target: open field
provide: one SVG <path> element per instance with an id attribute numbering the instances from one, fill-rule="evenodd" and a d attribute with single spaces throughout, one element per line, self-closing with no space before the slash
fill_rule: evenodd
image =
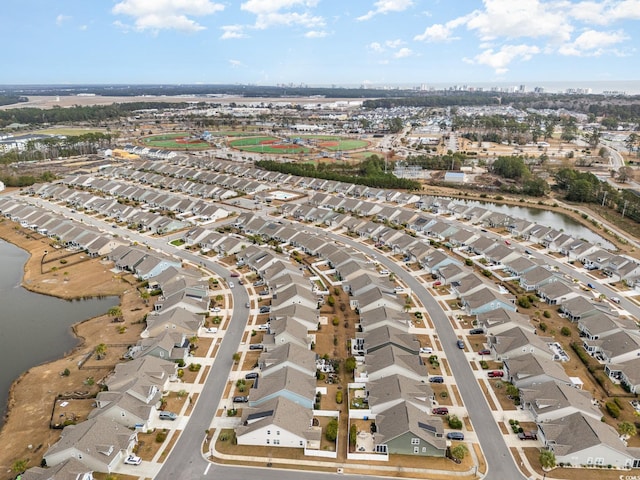
<path id="1" fill-rule="evenodd" d="M 365 140 L 362 140 L 337 136 L 325 135 L 301 135 L 295 138 L 300 138 L 309 141 L 309 143 L 320 149 L 331 151 L 345 151 L 365 148 L 369 146 L 369 142 Z"/>
<path id="2" fill-rule="evenodd" d="M 92 133 L 107 133 L 106 129 L 88 128 L 61 127 L 55 127 L 53 128 L 49 128 L 42 130 L 38 130 L 27 132 L 25 133 L 35 134 L 56 135 L 75 136 L 87 134 Z"/>
<path id="3" fill-rule="evenodd" d="M 211 148 L 210 144 L 206 141 L 195 138 L 191 138 L 188 133 L 172 133 L 170 134 L 155 135 L 143 138 L 141 141 L 146 145 L 150 147 L 168 149 L 177 149 L 181 150 L 190 149 L 206 149 Z"/>

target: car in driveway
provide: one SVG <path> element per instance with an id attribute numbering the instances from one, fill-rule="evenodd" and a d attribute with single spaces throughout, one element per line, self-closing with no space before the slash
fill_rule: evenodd
<path id="1" fill-rule="evenodd" d="M 241 275 L 237 272 L 233 272 L 229 275 L 232 277 L 238 277 Z"/>
<path id="2" fill-rule="evenodd" d="M 454 431 L 456 432 L 451 432 L 447 433 L 446 438 L 452 440 L 456 440 L 460 441 L 464 440 L 464 436 L 463 432 Z"/>
<path id="3" fill-rule="evenodd" d="M 432 409 L 432 414 L 437 415 L 448 415 L 449 412 L 447 407 L 436 407 Z"/>
<path id="4" fill-rule="evenodd" d="M 269 313 L 270 311 L 270 307 L 268 306 L 262 306 L 261 308 L 260 306 L 259 312 L 260 314 Z"/>
<path id="5" fill-rule="evenodd" d="M 489 371 L 487 374 L 489 378 L 499 378 L 504 376 L 504 371 L 500 370 L 497 370 L 493 371 Z"/>
<path id="6" fill-rule="evenodd" d="M 464 341 L 459 339 L 458 339 L 456 343 L 458 348 L 460 349 L 464 349 L 465 347 Z"/>
<path id="7" fill-rule="evenodd" d="M 141 463 L 141 458 L 135 455 L 131 454 L 126 457 L 124 461 L 124 464 L 131 465 L 140 465 Z"/>
<path id="8" fill-rule="evenodd" d="M 441 286 L 442 285 L 441 281 L 437 281 L 433 282 L 433 287 Z"/>
<path id="9" fill-rule="evenodd" d="M 216 313 L 217 313 L 221 311 L 221 308 L 219 307 L 214 307 L 210 309 L 211 312 Z"/>
<path id="10" fill-rule="evenodd" d="M 234 396 L 232 400 L 233 400 L 234 403 L 244 403 L 248 402 L 248 396 Z"/>
<path id="11" fill-rule="evenodd" d="M 483 349 L 477 352 L 479 353 L 477 354 L 482 355 L 490 355 L 491 353 L 492 352 L 488 349 Z"/>
<path id="12" fill-rule="evenodd" d="M 521 440 L 537 440 L 537 434 L 536 432 L 528 431 L 525 431 L 518 433 L 518 438 Z"/>
<path id="13" fill-rule="evenodd" d="M 173 412 L 167 411 L 160 411 L 159 414 L 159 418 L 163 420 L 171 420 L 173 421 L 177 419 L 177 414 Z"/>
<path id="14" fill-rule="evenodd" d="M 259 374 L 256 372 L 250 372 L 245 375 L 245 379 L 253 379 L 258 378 Z"/>
<path id="15" fill-rule="evenodd" d="M 483 332 L 485 331 L 481 328 L 474 328 L 469 331 L 470 336 L 471 335 L 477 335 L 485 333 Z"/>
<path id="16" fill-rule="evenodd" d="M 419 353 L 424 354 L 432 354 L 434 350 L 433 349 L 432 347 L 421 347 L 419 351 Z"/>
<path id="17" fill-rule="evenodd" d="M 263 348 L 264 348 L 262 344 L 252 344 L 250 345 L 249 346 L 249 350 L 263 350 Z"/>
<path id="18" fill-rule="evenodd" d="M 429 378 L 429 382 L 432 383 L 444 383 L 444 378 L 441 376 L 432 376 L 430 377 Z"/>

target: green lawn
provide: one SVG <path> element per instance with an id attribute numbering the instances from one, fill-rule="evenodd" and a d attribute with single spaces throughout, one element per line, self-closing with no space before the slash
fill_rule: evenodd
<path id="1" fill-rule="evenodd" d="M 241 138 L 230 141 L 229 144 L 232 148 L 236 148 L 248 146 L 252 146 L 259 145 L 263 142 L 277 142 L 281 141 L 278 138 L 269 136 L 255 136 L 253 137 L 245 138 Z"/>

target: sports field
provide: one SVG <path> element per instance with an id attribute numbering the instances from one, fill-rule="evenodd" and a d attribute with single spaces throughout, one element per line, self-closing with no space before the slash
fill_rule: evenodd
<path id="1" fill-rule="evenodd" d="M 301 135 L 299 136 L 293 136 L 285 140 L 270 136 L 259 136 L 247 138 L 234 139 L 229 142 L 230 147 L 244 151 L 258 153 L 309 153 L 315 151 L 347 151 L 365 148 L 370 144 L 367 141 L 336 136 L 320 135 Z"/>
<path id="2" fill-rule="evenodd" d="M 173 150 L 198 150 L 211 148 L 209 143 L 197 138 L 191 137 L 186 133 L 172 133 L 170 134 L 154 135 L 142 139 L 142 142 L 149 147 Z"/>

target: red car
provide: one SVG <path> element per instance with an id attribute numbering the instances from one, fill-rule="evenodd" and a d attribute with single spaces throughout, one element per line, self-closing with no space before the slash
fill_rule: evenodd
<path id="1" fill-rule="evenodd" d="M 233 272 L 229 275 L 232 277 L 238 277 L 241 275 L 237 272 Z"/>
<path id="2" fill-rule="evenodd" d="M 478 351 L 478 354 L 481 355 L 490 355 L 491 353 L 492 352 L 488 349 L 485 349 Z"/>
<path id="3" fill-rule="evenodd" d="M 505 244 L 507 245 L 511 245 L 511 242 L 509 240 L 505 240 Z"/>
<path id="4" fill-rule="evenodd" d="M 443 284 L 439 281 L 435 281 L 433 284 L 434 287 L 442 285 Z"/>
<path id="5" fill-rule="evenodd" d="M 497 378 L 502 377 L 504 376 L 504 372 L 500 370 L 495 370 L 497 371 L 492 371 L 488 372 L 488 377 L 491 378 Z"/>
<path id="6" fill-rule="evenodd" d="M 446 407 L 437 407 L 432 409 L 432 414 L 443 415 L 448 415 L 448 408 Z"/>

